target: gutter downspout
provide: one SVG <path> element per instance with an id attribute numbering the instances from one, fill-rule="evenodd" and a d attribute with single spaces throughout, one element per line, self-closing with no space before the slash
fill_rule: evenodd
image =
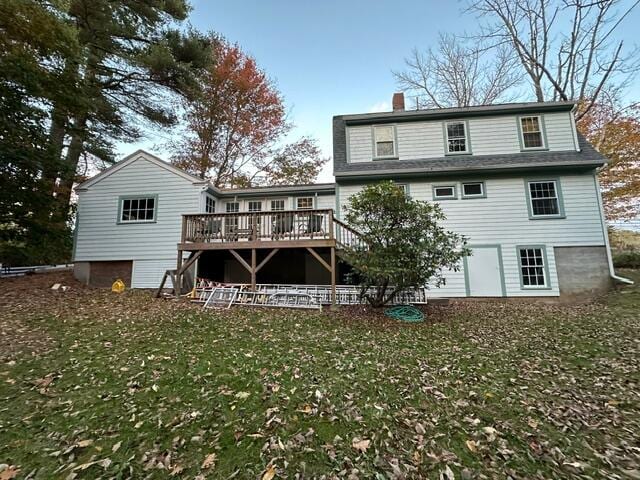
<path id="1" fill-rule="evenodd" d="M 601 195 L 600 185 L 596 174 L 594 174 L 594 180 L 596 189 L 598 205 L 600 212 L 600 216 L 604 238 L 610 274 L 610 277 L 619 282 L 629 285 L 635 284 L 632 280 L 616 275 L 613 263 L 607 227 L 605 220 L 604 212 Z"/>

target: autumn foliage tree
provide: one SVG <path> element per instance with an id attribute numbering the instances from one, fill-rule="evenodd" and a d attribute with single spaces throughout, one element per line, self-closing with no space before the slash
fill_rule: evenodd
<path id="1" fill-rule="evenodd" d="M 184 103 L 184 121 L 178 141 L 172 143 L 173 161 L 176 165 L 202 178 L 208 178 L 215 186 L 245 186 L 261 184 L 306 183 L 313 181 L 326 160 L 322 158 L 320 150 L 313 139 L 304 137 L 288 145 L 281 146 L 282 140 L 292 127 L 287 118 L 282 95 L 253 58 L 242 51 L 238 45 L 231 44 L 217 37 L 212 37 L 213 63 L 201 78 L 201 95 Z"/>
<path id="2" fill-rule="evenodd" d="M 601 154 L 608 158 L 609 164 L 600 171 L 599 179 L 603 192 L 603 199 L 606 216 L 610 220 L 627 220 L 640 217 L 640 105 L 636 104 L 626 108 L 620 109 L 611 101 L 603 101 L 593 105 L 587 114 L 583 116 L 577 125 L 579 129 Z"/>

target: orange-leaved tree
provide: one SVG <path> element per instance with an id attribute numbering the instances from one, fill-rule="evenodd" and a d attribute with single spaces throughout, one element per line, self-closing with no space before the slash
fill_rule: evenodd
<path id="1" fill-rule="evenodd" d="M 598 102 L 581 119 L 578 124 L 578 128 L 600 153 L 609 159 L 609 163 L 600 171 L 599 179 L 603 192 L 603 201 L 606 216 L 608 220 L 629 220 L 640 216 L 640 104 L 635 104 L 625 108 L 617 108 L 613 102 Z"/>
<path id="2" fill-rule="evenodd" d="M 201 93 L 197 98 L 185 101 L 183 121 L 177 141 L 172 142 L 173 161 L 176 165 L 221 187 L 292 183 L 309 183 L 315 179 L 321 167 L 327 160 L 321 157 L 321 152 L 313 139 L 304 137 L 288 145 L 283 145 L 283 140 L 293 126 L 288 122 L 282 95 L 274 84 L 251 56 L 243 52 L 239 46 L 211 36 L 213 63 L 200 79 Z"/>

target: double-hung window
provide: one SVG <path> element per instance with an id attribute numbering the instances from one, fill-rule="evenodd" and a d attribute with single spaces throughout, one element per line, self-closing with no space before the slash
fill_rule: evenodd
<path id="1" fill-rule="evenodd" d="M 530 215 L 531 218 L 544 218 L 563 217 L 564 214 L 560 196 L 559 185 L 557 180 L 547 180 L 537 181 L 527 181 L 526 184 Z"/>
<path id="2" fill-rule="evenodd" d="M 136 196 L 134 197 L 120 197 L 120 214 L 118 219 L 120 223 L 148 223 L 156 221 L 157 201 L 157 196 Z"/>
<path id="3" fill-rule="evenodd" d="M 522 288 L 528 289 L 541 288 L 549 288 L 549 283 L 545 251 L 544 247 L 540 246 L 521 246 L 517 248 L 521 282 Z"/>
<path id="4" fill-rule="evenodd" d="M 395 138 L 395 128 L 392 124 L 388 126 L 373 126 L 374 144 L 374 158 L 393 158 L 397 156 L 397 150 Z"/>
<path id="5" fill-rule="evenodd" d="M 469 142 L 467 136 L 466 122 L 447 122 L 445 125 L 446 136 L 447 154 L 454 154 L 469 153 Z"/>
<path id="6" fill-rule="evenodd" d="M 522 146 L 524 150 L 533 149 L 544 149 L 545 147 L 544 138 L 542 128 L 542 121 L 540 116 L 525 116 L 519 118 L 520 126 Z"/>

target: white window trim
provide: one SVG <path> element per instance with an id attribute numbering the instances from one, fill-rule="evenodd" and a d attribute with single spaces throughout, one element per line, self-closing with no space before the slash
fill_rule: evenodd
<path id="1" fill-rule="evenodd" d="M 239 213 L 240 211 L 240 202 L 236 200 L 232 201 L 226 201 L 225 204 L 224 212 L 227 213 Z M 227 206 L 231 204 L 235 204 L 238 206 L 238 210 L 234 211 L 230 211 Z"/>
<path id="2" fill-rule="evenodd" d="M 118 199 L 118 211 L 117 224 L 140 224 L 155 223 L 157 222 L 158 208 L 158 194 L 143 194 L 141 195 L 130 195 L 120 196 Z M 153 217 L 152 219 L 138 220 L 123 220 L 124 208 L 124 201 L 127 200 L 143 200 L 154 199 Z"/>
<path id="3" fill-rule="evenodd" d="M 550 281 L 550 276 L 545 245 L 518 245 L 516 248 L 517 258 L 520 280 L 522 290 L 551 290 Z M 525 249 L 532 249 L 534 250 L 539 249 L 541 252 L 541 256 L 543 263 L 542 267 L 544 283 L 543 285 L 524 285 L 524 276 L 522 271 L 523 267 L 520 252 Z"/>
<path id="4" fill-rule="evenodd" d="M 553 179 L 529 180 L 525 180 L 526 190 L 526 194 L 528 202 L 529 216 L 530 219 L 561 218 L 565 218 L 563 202 L 559 179 Z M 553 183 L 554 185 L 555 197 L 546 197 L 543 199 L 555 199 L 557 203 L 558 213 L 554 214 L 535 214 L 533 203 L 534 199 L 531 193 L 531 185 L 536 183 Z"/>
<path id="5" fill-rule="evenodd" d="M 315 209 L 315 205 L 316 205 L 314 196 L 298 196 L 300 197 L 295 197 L 295 210 L 299 210 L 304 211 L 311 210 Z M 307 209 L 308 208 L 299 208 L 299 206 L 298 202 L 302 199 L 311 199 L 312 203 L 312 204 L 311 208 Z"/>
<path id="6" fill-rule="evenodd" d="M 215 213 L 216 211 L 217 206 L 218 202 L 217 198 L 207 193 L 205 194 L 204 207 L 204 212 L 207 213 Z M 213 206 L 214 208 L 212 212 L 207 212 L 207 203 L 209 200 L 213 202 Z"/>
<path id="7" fill-rule="evenodd" d="M 264 207 L 265 200 L 261 199 L 252 199 L 250 200 L 246 200 L 246 211 L 248 212 L 252 212 L 252 213 L 264 211 L 263 207 Z M 260 203 L 260 210 L 251 210 L 250 207 L 250 203 Z"/>
<path id="8" fill-rule="evenodd" d="M 484 181 L 476 181 L 472 182 L 462 182 L 461 187 L 461 192 L 462 198 L 466 199 L 479 198 L 486 198 L 486 189 Z M 478 183 L 481 187 L 481 194 L 465 194 L 465 185 L 474 185 Z"/>
<path id="9" fill-rule="evenodd" d="M 434 200 L 457 200 L 457 189 L 455 184 L 442 184 L 440 185 L 432 185 L 432 196 Z M 452 188 L 452 195 L 441 196 L 436 194 L 436 190 L 442 188 Z"/>
<path id="10" fill-rule="evenodd" d="M 445 143 L 445 155 L 459 155 L 470 154 L 471 152 L 469 136 L 468 127 L 468 123 L 463 120 L 461 121 L 449 121 L 444 123 Z M 463 151 L 449 151 L 449 139 L 448 130 L 447 126 L 451 124 L 462 124 L 464 128 L 465 150 Z"/>
<path id="11" fill-rule="evenodd" d="M 398 158 L 397 138 L 397 134 L 396 125 L 383 124 L 381 125 L 372 125 L 372 135 L 373 159 L 393 159 Z M 392 134 L 393 154 L 381 156 L 377 154 L 377 146 L 376 129 L 379 128 L 389 128 L 389 126 L 392 130 Z"/>
<path id="12" fill-rule="evenodd" d="M 287 198 L 269 198 L 268 201 L 269 207 L 269 211 L 276 211 L 274 212 L 282 211 L 286 211 L 287 209 Z M 274 202 L 275 201 L 282 201 L 283 203 L 283 210 L 273 210 L 272 207 L 272 202 Z"/>
<path id="13" fill-rule="evenodd" d="M 542 115 L 522 115 L 518 117 L 518 128 L 520 137 L 521 149 L 524 151 L 547 150 L 547 145 L 545 131 L 545 126 L 544 121 Z M 523 119 L 527 118 L 537 118 L 539 127 L 542 146 L 536 147 L 526 147 L 524 137 L 524 129 L 522 123 Z"/>

